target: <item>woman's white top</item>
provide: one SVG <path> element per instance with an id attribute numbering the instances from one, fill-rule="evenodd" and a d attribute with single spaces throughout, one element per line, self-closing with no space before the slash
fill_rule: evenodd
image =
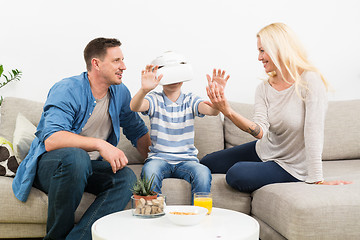
<path id="1" fill-rule="evenodd" d="M 291 87 L 281 91 L 276 91 L 267 81 L 260 84 L 256 90 L 255 99 L 254 122 L 261 126 L 263 132 L 263 137 L 256 143 L 256 151 L 262 161 L 274 161 L 296 178 L 310 183 L 323 180 L 322 161 L 322 154 L 324 139 L 324 124 L 327 105 L 327 97 L 326 88 L 319 74 L 314 72 L 304 72 L 301 76 L 302 80 L 307 83 L 307 87 L 300 90 L 300 93 L 303 99 L 297 94 L 294 83 Z"/>

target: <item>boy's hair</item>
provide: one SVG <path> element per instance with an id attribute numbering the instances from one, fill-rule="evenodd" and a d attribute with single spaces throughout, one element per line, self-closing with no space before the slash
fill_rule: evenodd
<path id="1" fill-rule="evenodd" d="M 98 38 L 94 39 L 88 43 L 84 50 L 84 58 L 86 63 L 87 71 L 91 71 L 92 66 L 90 61 L 94 58 L 98 58 L 101 60 L 103 60 L 107 52 L 107 49 L 113 47 L 119 47 L 121 46 L 121 42 L 117 39 L 113 38 Z"/>

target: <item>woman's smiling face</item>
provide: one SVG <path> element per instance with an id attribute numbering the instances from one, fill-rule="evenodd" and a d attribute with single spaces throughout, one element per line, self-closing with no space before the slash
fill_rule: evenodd
<path id="1" fill-rule="evenodd" d="M 259 52 L 258 59 L 258 60 L 262 62 L 266 73 L 272 72 L 276 70 L 276 67 L 269 55 L 267 54 L 262 46 L 261 41 L 261 40 L 258 36 L 257 41 L 257 47 Z"/>

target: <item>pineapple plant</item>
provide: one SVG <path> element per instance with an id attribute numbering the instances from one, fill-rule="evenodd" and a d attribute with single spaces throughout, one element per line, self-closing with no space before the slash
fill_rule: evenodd
<path id="1" fill-rule="evenodd" d="M 144 176 L 137 179 L 137 180 L 132 187 L 131 190 L 133 193 L 133 195 L 144 196 L 157 196 L 157 193 L 152 190 L 156 187 L 152 185 L 155 177 L 155 175 L 152 175 L 149 179 L 144 175 Z"/>
<path id="2" fill-rule="evenodd" d="M 149 179 L 144 174 L 142 178 L 138 178 L 134 184 L 131 189 L 132 193 L 133 193 L 132 200 L 133 215 L 140 216 L 163 215 L 164 213 L 165 201 L 165 197 L 161 195 L 158 196 L 158 193 L 154 191 L 155 186 L 153 186 L 153 182 L 156 175 L 152 175 Z"/>

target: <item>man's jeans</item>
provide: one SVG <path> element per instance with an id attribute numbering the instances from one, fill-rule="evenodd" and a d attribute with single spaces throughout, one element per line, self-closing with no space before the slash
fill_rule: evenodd
<path id="1" fill-rule="evenodd" d="M 34 186 L 48 194 L 48 207 L 47 234 L 44 239 L 72 239 L 76 240 L 85 239 L 91 239 L 91 225 L 98 219 L 106 215 L 114 212 L 123 210 L 126 206 L 131 196 L 130 188 L 136 180 L 135 175 L 132 170 L 126 167 L 114 174 L 109 163 L 105 161 L 91 161 L 86 151 L 78 148 L 63 148 L 56 150 L 47 152 L 41 156 L 38 162 L 37 174 L 34 182 Z M 97 195 L 95 200 L 85 213 L 77 225 L 74 227 L 74 220 L 75 212 L 85 191 Z"/>
<path id="2" fill-rule="evenodd" d="M 211 186 L 211 182 L 212 178 L 210 170 L 205 166 L 194 161 L 185 161 L 175 164 L 171 164 L 164 160 L 156 159 L 151 159 L 146 162 L 143 167 L 141 175 L 143 178 L 144 174 L 149 179 L 153 175 L 155 176 L 153 184 L 155 185 L 154 191 L 161 193 L 162 183 L 163 179 L 168 178 L 176 178 L 183 179 L 190 183 L 191 185 L 192 201 L 194 193 L 201 192 L 210 192 Z"/>

